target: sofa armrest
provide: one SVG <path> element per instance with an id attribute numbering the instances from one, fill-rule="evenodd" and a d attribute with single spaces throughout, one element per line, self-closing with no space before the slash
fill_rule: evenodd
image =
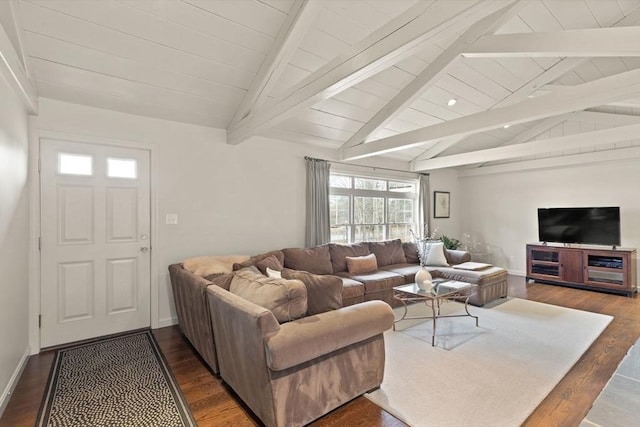
<path id="1" fill-rule="evenodd" d="M 280 326 L 272 312 L 239 296 L 214 285 L 207 288 L 207 293 L 215 337 L 218 358 L 221 377 L 256 414 L 267 425 L 275 425 L 271 392 L 271 379 L 265 356 L 265 339 L 279 332 Z"/>
<path id="2" fill-rule="evenodd" d="M 463 264 L 461 263 L 467 262 L 471 260 L 471 256 L 469 252 L 462 250 L 455 250 L 445 249 L 445 254 L 449 264 L 454 265 Z"/>
<path id="3" fill-rule="evenodd" d="M 270 369 L 276 371 L 284 370 L 375 336 L 391 328 L 394 320 L 394 316 L 390 306 L 382 301 L 370 301 L 300 319 L 280 325 L 280 330 L 266 341 L 266 351 L 267 363 Z"/>
<path id="4" fill-rule="evenodd" d="M 213 371 L 218 373 L 218 365 L 208 305 L 206 298 L 206 288 L 211 282 L 186 270 L 179 264 L 171 264 L 169 268 L 171 286 L 180 329 Z"/>

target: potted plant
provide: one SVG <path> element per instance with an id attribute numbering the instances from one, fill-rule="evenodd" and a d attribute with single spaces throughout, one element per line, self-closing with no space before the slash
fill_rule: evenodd
<path id="1" fill-rule="evenodd" d="M 448 237 L 449 236 L 443 235 L 439 238 L 443 243 L 445 247 L 446 248 L 452 250 L 456 250 L 461 247 L 461 243 L 462 242 L 457 239 Z"/>

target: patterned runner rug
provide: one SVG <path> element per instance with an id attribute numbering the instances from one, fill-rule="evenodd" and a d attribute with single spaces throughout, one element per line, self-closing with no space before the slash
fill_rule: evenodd
<path id="1" fill-rule="evenodd" d="M 37 426 L 196 426 L 185 400 L 150 330 L 57 350 L 38 416 Z"/>

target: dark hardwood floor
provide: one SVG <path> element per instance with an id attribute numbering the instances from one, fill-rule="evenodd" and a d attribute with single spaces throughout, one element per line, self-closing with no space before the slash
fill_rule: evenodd
<path id="1" fill-rule="evenodd" d="M 635 293 L 633 298 L 582 290 L 539 284 L 526 284 L 523 277 L 510 276 L 509 291 L 510 296 L 610 315 L 615 318 L 591 347 L 527 420 L 524 426 L 578 426 L 630 347 L 640 336 L 640 300 Z M 153 331 L 168 362 L 190 405 L 194 416 L 200 426 L 254 426 L 260 424 L 250 412 L 228 388 L 207 369 L 180 333 L 177 327 L 169 327 Z M 33 426 L 35 422 L 53 358 L 53 351 L 31 357 L 0 421 L 0 426 Z M 316 422 L 312 426 L 374 426 L 397 427 L 406 425 L 364 398 L 360 397 L 341 407 Z"/>

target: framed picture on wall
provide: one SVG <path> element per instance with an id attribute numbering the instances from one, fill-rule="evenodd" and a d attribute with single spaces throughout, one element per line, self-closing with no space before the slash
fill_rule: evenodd
<path id="1" fill-rule="evenodd" d="M 448 192 L 434 191 L 434 218 L 450 218 L 450 193 Z"/>

